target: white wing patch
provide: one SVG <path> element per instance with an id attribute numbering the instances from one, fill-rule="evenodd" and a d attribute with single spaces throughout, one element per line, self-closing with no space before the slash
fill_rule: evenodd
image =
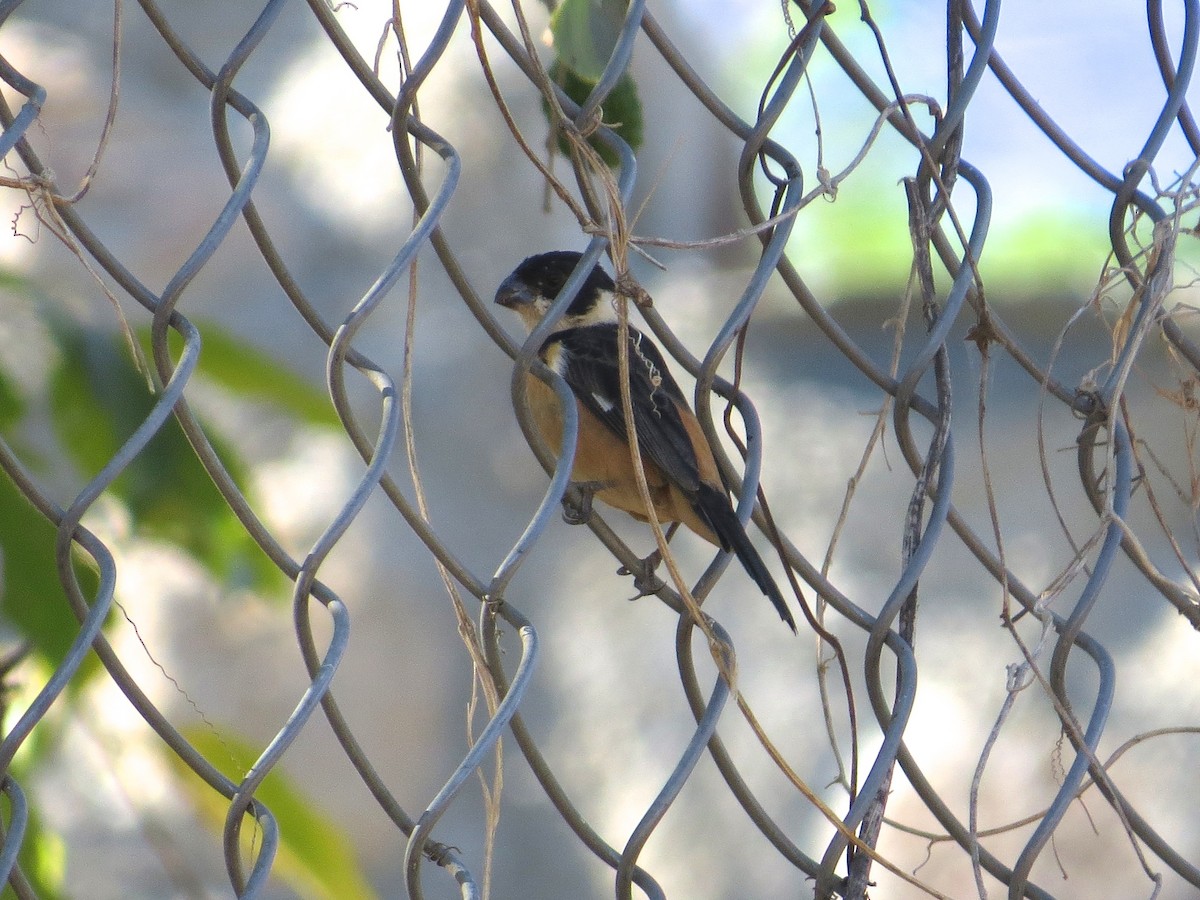
<path id="1" fill-rule="evenodd" d="M 601 410 L 606 413 L 611 412 L 615 407 L 614 402 L 609 398 L 597 392 L 592 392 L 591 396 Z"/>

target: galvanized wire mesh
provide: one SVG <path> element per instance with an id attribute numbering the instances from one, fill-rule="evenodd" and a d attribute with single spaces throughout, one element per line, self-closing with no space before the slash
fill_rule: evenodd
<path id="1" fill-rule="evenodd" d="M 752 116 L 723 100 L 644 2 L 631 1 L 605 71 L 584 103 L 574 104 L 547 76 L 538 5 L 451 2 L 419 46 L 408 43 L 404 2 L 379 14 L 382 53 L 374 59 L 343 32 L 345 9 L 310 0 L 306 14 L 389 123 L 393 158 L 414 215 L 393 256 L 353 304 L 317 303 L 274 237 L 282 228 L 257 201 L 271 156 L 270 123 L 252 94 L 237 86 L 266 52 L 286 4 L 268 2 L 231 52 L 183 35 L 167 5 L 138 1 L 176 67 L 204 91 L 211 113 L 211 142 L 229 186 L 203 237 L 157 290 L 127 264 L 38 148 L 39 111 L 50 101 L 36 67 L 22 71 L 0 56 L 0 77 L 18 100 L 1 108 L 10 188 L 108 284 L 131 320 L 151 326 L 153 409 L 69 503 L 58 503 L 14 442 L 0 442 L 0 467 L 57 531 L 57 567 L 80 626 L 63 661 L 6 731 L 0 753 L 6 769 L 92 653 L 149 728 L 226 806 L 222 849 L 229 887 L 239 896 L 261 896 L 276 864 L 280 830 L 258 787 L 322 717 L 402 844 L 407 896 L 479 896 L 489 878 L 490 850 L 465 851 L 496 810 L 446 819 L 472 782 L 523 765 L 540 785 L 514 779 L 543 817 L 560 817 L 583 847 L 612 870 L 605 878 L 618 897 L 666 895 L 643 851 L 670 829 L 661 827 L 711 762 L 741 812 L 740 828 L 762 835 L 754 853 L 784 861 L 789 896 L 1081 896 L 1055 869 L 1056 841 L 1075 841 L 1080 796 L 1102 824 L 1103 870 L 1127 872 L 1144 896 L 1191 896 L 1200 886 L 1195 822 L 1162 816 L 1155 797 L 1195 784 L 1161 759 L 1146 766 L 1160 779 L 1131 795 L 1115 761 L 1155 735 L 1195 733 L 1194 700 L 1177 697 L 1181 719 L 1111 725 L 1121 668 L 1157 671 L 1156 646 L 1119 654 L 1122 605 L 1147 618 L 1170 608 L 1192 631 L 1200 625 L 1194 387 L 1200 351 L 1189 334 L 1181 243 L 1191 237 L 1200 132 L 1187 105 L 1200 25 L 1195 1 L 1183 3 L 1178 36 L 1161 3 L 1147 3 L 1148 39 L 1163 82 L 1139 152 L 1118 172 L 1104 167 L 1062 129 L 1000 57 L 1002 2 L 953 3 L 923 52 L 944 54 L 946 86 L 905 84 L 889 65 L 888 42 L 866 3 L 835 14 L 831 4 L 786 4 L 778 28 L 795 30 Z M 676 363 L 696 378 L 696 408 L 714 446 L 739 450 L 720 461 L 786 573 L 819 647 L 820 666 L 787 675 L 786 690 L 739 690 L 775 678 L 779 659 L 736 653 L 728 616 L 702 617 L 696 604 L 738 580 L 720 556 L 692 586 L 673 570 L 658 595 L 680 613 L 675 640 L 678 677 L 696 726 L 684 746 L 662 741 L 663 785 L 624 831 L 592 826 L 605 798 L 574 793 L 541 734 L 532 684 L 566 676 L 547 670 L 536 619 L 525 614 L 517 571 L 555 533 L 570 474 L 530 427 L 523 376 L 539 370 L 572 412 L 567 386 L 535 363 L 540 333 L 518 344 L 488 302 L 506 263 L 484 266 L 453 220 L 462 180 L 495 162 L 464 155 L 436 129 L 456 111 L 431 108 L 420 92 L 431 73 L 462 62 L 467 47 L 475 92 L 505 114 L 490 142 L 547 180 L 546 203 L 575 224 L 561 245 L 585 244 L 587 265 L 609 253 L 622 277 L 639 250 L 706 256 L 729 244 L 757 247 L 754 270 L 725 298 L 703 346 L 684 344 L 668 325 L 683 314 L 639 303 L 641 316 Z M 118 574 L 111 550 L 82 522 L 125 468 L 172 419 L 244 529 L 289 581 L 296 639 L 308 678 L 289 717 L 238 781 L 187 740 L 106 637 Z M 187 314 L 195 281 L 226 264 L 220 251 L 246 231 L 291 310 L 324 346 L 327 387 L 345 436 L 364 464 L 337 513 L 303 554 L 289 551 L 238 484 L 192 407 L 192 387 L 205 336 Z M 417 540 L 437 566 L 486 706 L 466 752 L 432 799 L 381 773 L 331 686 L 352 653 L 349 606 L 323 569 L 374 498 L 382 498 L 404 521 L 376 541 Z M 398 339 L 373 332 L 381 305 L 400 293 L 418 263 L 439 267 L 477 326 L 454 339 L 474 347 L 495 346 L 512 358 L 512 408 L 551 479 L 538 507 L 497 566 L 481 562 L 431 517 L 415 462 L 403 478 L 397 459 L 415 460 L 414 402 L 441 403 L 438 386 L 411 380 L 423 333 L 408 331 L 400 375 L 369 353 Z M 978 91 L 999 84 L 1070 164 L 1111 194 L 1108 261 L 1095 295 L 1082 305 L 1050 308 L 1059 339 L 1031 350 L 1021 331 L 1026 309 L 991 306 L 979 271 L 995 203 L 987 175 L 961 154 Z M 737 184 L 743 229 L 726 242 L 638 238 L 639 160 L 604 119 L 604 103 L 637 50 L 687 91 L 737 147 L 724 178 Z M 877 315 L 900 323 L 891 354 L 864 347 L 806 273 L 818 268 L 792 230 L 876 157 L 882 134 L 897 134 L 912 147 L 910 176 L 902 185 L 912 246 L 910 278 L 890 288 L 904 303 Z M 795 430 L 807 411 L 742 389 L 763 345 L 749 328 L 772 291 L 790 298 L 781 316 L 815 325 L 822 348 L 877 409 L 858 463 L 815 469 Z M 978 764 L 970 784 L 947 783 L 912 718 L 919 702 L 917 636 L 925 608 L 967 600 L 1001 623 L 1012 665 L 967 686 L 966 702 L 987 708 L 995 728 L 970 736 Z M 834 62 L 871 106 L 859 155 L 834 175 L 776 136 L 781 118 L 808 109 L 805 75 L 816 59 Z M 988 413 L 998 371 L 1023 396 L 1036 447 L 1014 464 L 998 462 L 1012 435 Z M 17 862 L 29 819 L 29 787 L 7 777 L 9 805 L 0 870 L 19 897 L 34 893 Z M 1017 805 L 980 784 L 1042 765 L 1059 736 L 1057 783 Z M 868 543 L 886 534 L 904 552 L 871 592 L 853 569 L 867 557 L 842 549 L 857 528 Z M 1055 513 L 1037 565 L 1004 539 L 1035 496 Z M 849 481 L 841 509 L 810 509 L 783 488 L 791 480 Z M 505 889 L 539 897 L 557 860 L 533 853 Z M 535 106 L 542 100 L 572 152 L 548 166 Z M 671 845 L 657 855 L 699 872 L 735 866 L 733 838 L 726 858 L 693 859 L 688 845 Z M 523 245 L 525 210 L 486 252 L 517 258 L 549 247 Z M 896 495 L 857 519 L 859 482 L 870 472 Z M 599 515 L 590 529 L 625 567 L 639 558 Z M 820 765 L 795 756 L 800 734 L 827 733 L 831 748 Z M 969 668 L 973 642 L 937 631 L 943 653 Z M 101 573 L 93 594 L 79 587 L 71 554 L 86 555 Z M 804 517 L 821 517 L 827 550 L 790 534 Z M 1055 461 L 1069 425 L 1078 472 L 1071 484 Z M 1109 340 L 1071 345 L 1081 323 L 1105 322 Z M 496 440 L 492 411 L 479 411 L 480 444 Z M 594 136 L 619 160 L 611 171 L 589 148 Z M 1020 719 L 1035 693 L 1052 716 Z M 1165 142 L 1182 136 L 1183 156 L 1159 161 Z M 394 692 L 438 693 L 417 675 Z M 492 763 L 506 733 L 521 753 Z M 731 746 L 723 738 L 748 724 L 755 737 Z M 123 163 L 98 154 L 95 180 Z M 597 882 L 582 872 L 569 877 L 584 896 Z M 0 4 L 0 23 L 12 23 L 20 1 Z M 666 705 L 679 705 L 669 685 L 650 685 Z M 900 451 L 883 472 L 885 435 Z M 860 39 L 853 53 L 839 36 L 854 28 Z M 826 716 L 788 717 L 788 704 Z M 940 862 L 923 874 L 927 846 Z M 248 857 L 241 836 L 258 829 Z M 464 470 L 464 485 L 488 477 Z M 392 716 L 382 695 L 375 715 Z"/>

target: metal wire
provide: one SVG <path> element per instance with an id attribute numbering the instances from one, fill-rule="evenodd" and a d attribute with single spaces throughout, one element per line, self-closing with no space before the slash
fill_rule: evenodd
<path id="1" fill-rule="evenodd" d="M 347 759 L 393 827 L 404 835 L 403 889 L 415 900 L 433 890 L 485 897 L 491 860 L 477 858 L 447 815 L 510 734 L 550 805 L 588 853 L 610 868 L 617 898 L 668 896 L 644 851 L 696 781 L 706 754 L 754 830 L 815 897 L 864 897 L 874 880 L 943 897 L 983 892 L 984 871 L 1013 897 L 1052 898 L 1047 852 L 1079 797 L 1094 783 L 1146 874 L 1149 894 L 1200 889 L 1200 865 L 1187 857 L 1195 834 L 1172 833 L 1134 800 L 1099 754 L 1111 742 L 1121 661 L 1093 628 L 1098 610 L 1128 587 L 1122 560 L 1140 575 L 1139 588 L 1200 630 L 1200 596 L 1171 572 L 1156 541 L 1168 542 L 1185 570 L 1198 556 L 1158 509 L 1147 465 L 1155 436 L 1139 429 L 1132 387 L 1162 332 L 1186 387 L 1198 376 L 1200 353 L 1181 320 L 1177 247 L 1198 204 L 1197 161 L 1162 161 L 1172 135 L 1200 155 L 1200 130 L 1187 103 L 1200 35 L 1198 0 L 1184 0 L 1177 48 L 1159 1 L 1146 4 L 1149 44 L 1165 93 L 1138 152 L 1119 175 L 1107 169 L 1043 108 L 996 50 L 1004 42 L 1003 0 L 986 0 L 981 15 L 960 0 L 947 4 L 947 103 L 928 134 L 916 123 L 912 90 L 892 70 L 885 31 L 859 3 L 876 48 L 852 52 L 839 34 L 853 26 L 827 3 L 794 2 L 806 21 L 790 42 L 749 121 L 709 84 L 642 0 L 628 2 L 608 60 L 588 98 L 576 103 L 552 82 L 526 22 L 538 4 L 512 3 L 517 28 L 484 0 L 450 0 L 421 52 L 403 66 L 396 92 L 341 27 L 338 8 L 311 0 L 305 13 L 389 122 L 394 155 L 415 215 L 394 256 L 339 318 L 326 319 L 277 246 L 278 227 L 256 204 L 272 152 L 265 110 L 236 88 L 248 63 L 274 59 L 265 49 L 285 10 L 284 0 L 269 0 L 226 58 L 210 67 L 155 0 L 137 0 L 159 40 L 208 98 L 211 140 L 230 188 L 210 226 L 157 293 L 141 281 L 67 198 L 34 145 L 48 90 L 0 55 L 0 79 L 24 100 L 16 112 L 0 96 L 0 153 L 19 175 L 8 180 L 136 305 L 150 329 L 155 401 L 149 413 L 65 507 L 58 505 L 11 440 L 0 440 L 0 468 L 56 532 L 56 570 L 79 626 L 67 653 L 0 740 L 9 813 L 0 854 L 0 874 L 21 898 L 34 893 L 18 859 L 39 794 L 14 780 L 11 764 L 92 654 L 159 740 L 227 804 L 221 846 L 228 885 L 238 897 L 262 896 L 272 876 L 281 841 L 278 818 L 256 795 L 321 711 Z M 846 685 L 866 694 L 869 722 L 846 697 L 851 751 L 866 773 L 831 805 L 788 752 L 795 736 L 764 724 L 740 683 L 733 636 L 719 621 L 695 613 L 727 571 L 729 554 L 718 554 L 694 584 L 666 583 L 656 593 L 680 615 L 675 637 L 676 666 L 694 728 L 629 834 L 602 834 L 584 814 L 604 798 L 574 796 L 529 722 L 531 685 L 544 663 L 536 622 L 520 609 L 518 574 L 576 490 L 569 482 L 579 421 L 569 387 L 538 359 L 538 350 L 595 263 L 609 253 L 625 286 L 628 251 L 655 243 L 634 235 L 638 155 L 605 120 L 605 103 L 641 54 L 652 54 L 738 147 L 734 171 L 743 217 L 760 243 L 756 265 L 703 348 L 684 344 L 653 305 L 640 311 L 660 345 L 696 380 L 695 407 L 744 523 L 753 522 L 820 602 L 858 649 L 841 657 Z M 173 421 L 234 516 L 291 585 L 293 627 L 308 680 L 283 723 L 236 782 L 188 742 L 133 677 L 105 634 L 118 576 L 112 551 L 81 523 L 116 480 Z M 205 334 L 181 309 L 197 276 L 214 271 L 240 222 L 299 319 L 326 348 L 324 379 L 344 436 L 364 464 L 355 484 L 301 559 L 293 556 L 256 511 L 190 405 Z M 405 428 L 396 378 L 366 353 L 381 305 L 430 250 L 484 337 L 512 359 L 511 396 L 516 421 L 550 478 L 523 531 L 491 573 L 461 556 L 388 470 Z M 333 694 L 334 679 L 352 650 L 350 605 L 324 580 L 330 555 L 346 543 L 373 497 L 385 499 L 447 579 L 479 602 L 479 622 L 457 621 L 490 704 L 484 723 L 444 783 L 426 802 L 388 785 Z M 769 517 L 759 492 L 790 460 L 763 454 L 773 411 L 742 388 L 741 367 L 755 358 L 745 339 L 765 296 L 779 289 L 794 301 L 791 315 L 810 324 L 880 401 L 908 471 L 887 475 L 912 494 L 908 514 L 893 523 L 907 550 L 875 604 L 811 562 L 780 522 L 800 514 L 793 497 L 771 495 Z M 978 560 L 976 591 L 998 590 L 1013 651 L 1046 700 L 1074 755 L 1028 834 L 1011 825 L 1017 843 L 990 842 L 955 811 L 961 805 L 911 750 L 921 664 L 914 650 L 919 600 L 953 547 Z M 1106 347 L 1077 382 L 1023 343 L 1001 309 L 989 304 L 980 272 L 997 199 L 985 171 L 960 155 L 981 89 L 993 77 L 1064 159 L 1113 196 L 1107 226 L 1113 260 L 1131 295 Z M 417 95 L 432 74 L 453 65 L 451 49 L 471 40 L 494 87 L 492 54 L 508 57 L 572 146 L 570 188 L 534 159 L 588 241 L 581 262 L 543 323 L 517 346 L 491 312 L 491 285 L 472 283 L 450 211 L 473 162 L 427 121 Z M 784 115 L 795 113 L 817 60 L 837 66 L 888 127 L 915 150 L 908 192 L 915 269 L 926 259 L 925 332 L 888 368 L 858 342 L 824 295 L 806 281 L 794 231 L 822 191 L 805 194 L 804 184 L 824 177 L 787 143 Z M 960 508 L 966 442 L 950 426 L 952 409 L 967 394 L 947 359 L 965 326 L 984 360 L 1010 359 L 1043 403 L 1077 419 L 1078 494 L 1092 512 L 1090 541 L 1077 541 L 1055 509 L 1074 555 L 1057 561 L 1063 579 L 1039 591 L 1006 553 L 989 485 L 990 534 Z M 897 765 L 910 795 L 944 830 L 925 838 L 951 844 L 975 877 L 947 887 L 924 879 L 885 839 L 907 828 L 886 811 L 897 792 Z M 796 800 L 823 825 L 796 826 L 718 730 L 733 720 L 747 726 Z M 553 389 L 565 413 L 562 447 L 544 446 L 524 396 L 530 371 Z M 599 514 L 588 523 L 599 541 L 631 572 L 640 561 Z M 1012 602 L 1054 634 L 1048 656 L 1027 646 Z M 85 596 L 72 559 L 78 552 L 101 573 L 93 596 Z M 1083 586 L 1065 616 L 1048 606 L 1080 572 Z M 585 139 L 597 139 L 620 160 L 612 171 L 592 158 Z M 715 686 L 705 695 L 696 646 L 708 647 Z M 392 4 L 390 34 L 403 43 L 405 2 Z M 0 52 L 13 15 L 23 3 L 0 3 Z M 515 132 L 494 137 L 507 151 L 538 144 Z M 1194 528 L 1196 480 L 1177 497 Z M 951 279 L 943 297 L 931 293 L 935 260 Z M 797 698 L 816 698 L 821 674 L 792 688 Z M 1153 173 L 1171 168 L 1187 174 L 1165 189 Z M 373 393 L 371 422 L 363 421 L 362 384 Z M 984 757 L 1008 727 L 1006 705 Z M 252 820 L 256 836 L 249 858 L 241 832 Z M 977 386 L 982 438 L 988 385 Z M 1143 498 L 1163 533 L 1144 526 Z M 238 119 L 249 127 L 250 142 L 232 137 Z M 1081 313 L 1072 309 L 1062 323 L 1064 337 Z M 721 434 L 721 412 L 739 428 Z M 313 604 L 328 620 L 314 630 Z"/>

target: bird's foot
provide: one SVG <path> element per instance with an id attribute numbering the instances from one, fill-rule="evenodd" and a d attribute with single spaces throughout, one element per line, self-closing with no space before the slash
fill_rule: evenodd
<path id="1" fill-rule="evenodd" d="M 638 590 L 638 594 L 630 598 L 631 601 L 655 594 L 666 585 L 664 581 L 656 575 L 656 570 L 662 559 L 660 551 L 656 550 L 650 555 L 639 561 L 637 565 L 632 567 L 623 566 L 617 570 L 617 575 L 632 575 L 634 587 Z"/>
<path id="2" fill-rule="evenodd" d="M 657 567 L 662 563 L 662 553 L 660 549 L 656 550 L 640 561 L 637 566 L 633 568 L 622 566 L 618 571 L 618 575 L 634 575 L 634 586 L 638 589 L 639 593 L 630 599 L 631 601 L 655 594 L 667 584 L 655 574 Z M 665 533 L 665 541 L 669 544 L 681 524 L 677 521 L 670 524 Z"/>
<path id="3" fill-rule="evenodd" d="M 585 524 L 590 520 L 593 510 L 593 500 L 595 493 L 606 485 L 602 482 L 577 482 L 573 484 L 573 490 L 569 490 L 562 498 L 563 512 L 563 521 L 570 525 L 580 525 Z"/>

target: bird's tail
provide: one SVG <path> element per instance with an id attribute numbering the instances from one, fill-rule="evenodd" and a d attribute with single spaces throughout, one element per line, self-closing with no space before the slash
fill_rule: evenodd
<path id="1" fill-rule="evenodd" d="M 713 487 L 700 482 L 696 502 L 697 510 L 710 526 L 723 549 L 734 553 L 746 571 L 772 603 L 782 619 L 795 634 L 797 626 L 783 596 L 764 562 L 743 528 L 727 496 Z"/>

